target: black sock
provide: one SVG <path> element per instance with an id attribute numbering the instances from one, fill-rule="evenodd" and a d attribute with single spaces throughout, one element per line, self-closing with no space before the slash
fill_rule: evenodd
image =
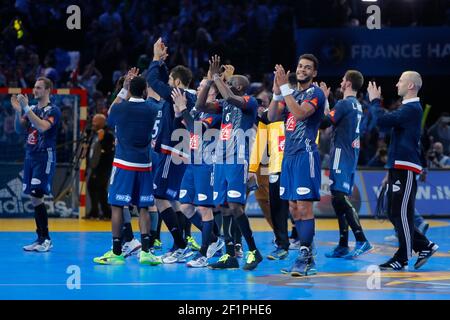
<path id="1" fill-rule="evenodd" d="M 122 242 L 121 238 L 117 237 L 113 237 L 113 253 L 116 255 L 121 255 L 122 253 Z"/>
<path id="2" fill-rule="evenodd" d="M 346 247 L 348 247 L 348 225 L 347 220 L 345 216 L 345 214 L 340 214 L 340 212 L 337 216 L 338 220 L 339 230 L 339 236 L 340 234 L 339 241 L 339 246 Z"/>
<path id="3" fill-rule="evenodd" d="M 161 230 L 162 220 L 161 215 L 162 214 L 158 213 L 158 223 L 156 232 L 155 237 L 156 239 L 160 240 L 161 238 L 160 234 Z"/>
<path id="4" fill-rule="evenodd" d="M 235 256 L 235 252 L 234 248 L 233 237 L 231 233 L 231 226 L 233 219 L 234 218 L 230 215 L 231 216 L 223 216 L 223 227 L 224 237 L 226 245 L 226 253 L 233 257 Z"/>
<path id="5" fill-rule="evenodd" d="M 48 216 L 46 208 L 45 203 L 43 203 L 33 208 L 35 212 L 35 218 L 37 229 L 38 236 L 39 238 L 48 239 L 50 240 L 48 228 Z"/>
<path id="6" fill-rule="evenodd" d="M 202 243 L 201 247 L 200 252 L 203 256 L 206 256 L 207 251 L 208 247 L 212 241 L 211 240 L 212 230 L 214 223 L 213 219 L 209 221 L 203 221 L 202 239 Z"/>
<path id="7" fill-rule="evenodd" d="M 181 230 L 179 229 L 179 225 L 177 217 L 177 215 L 171 207 L 169 207 L 161 213 L 161 217 L 164 221 L 170 233 L 171 233 L 174 240 L 175 244 L 177 247 L 182 249 L 186 248 L 186 243 L 183 237 Z"/>
<path id="8" fill-rule="evenodd" d="M 150 244 L 150 235 L 146 234 L 141 234 L 141 243 L 142 245 L 141 250 L 145 252 L 149 252 Z"/>
<path id="9" fill-rule="evenodd" d="M 250 251 L 253 251 L 257 249 L 256 246 L 253 236 L 252 231 L 250 227 L 249 220 L 246 214 L 245 213 L 236 218 L 236 222 L 238 223 L 239 228 L 241 231 L 247 243 L 248 247 Z"/>
<path id="10" fill-rule="evenodd" d="M 222 215 L 220 210 L 216 210 L 218 211 L 213 211 L 214 221 L 215 221 L 214 228 L 214 234 L 219 237 L 221 235 L 220 233 L 221 227 L 222 229 L 223 220 Z"/>
<path id="11" fill-rule="evenodd" d="M 122 237 L 124 242 L 129 242 L 129 241 L 133 240 L 134 237 L 131 223 L 129 221 L 128 223 L 124 223 L 122 229 Z"/>
<path id="12" fill-rule="evenodd" d="M 181 231 L 183 238 L 186 239 L 187 235 L 185 234 L 186 228 L 187 219 L 184 214 L 180 211 L 177 211 L 176 214 L 178 220 L 179 228 Z"/>
<path id="13" fill-rule="evenodd" d="M 193 224 L 198 230 L 202 231 L 203 225 L 202 221 L 202 217 L 200 213 L 196 211 L 195 211 L 194 215 L 190 218 L 189 217 L 188 222 Z M 189 233 L 190 235 L 190 230 Z"/>
<path id="14" fill-rule="evenodd" d="M 363 242 L 367 241 L 360 223 L 359 217 L 355 209 L 352 204 L 349 200 L 348 197 L 345 197 L 345 201 L 347 205 L 347 206 L 345 214 L 348 224 L 351 228 L 357 242 Z"/>

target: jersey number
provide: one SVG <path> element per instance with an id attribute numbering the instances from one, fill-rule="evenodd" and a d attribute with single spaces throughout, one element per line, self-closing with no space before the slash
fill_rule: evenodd
<path id="1" fill-rule="evenodd" d="M 152 139 L 155 139 L 157 136 L 159 132 L 159 125 L 161 120 L 156 120 L 154 124 L 153 130 L 152 133 Z"/>

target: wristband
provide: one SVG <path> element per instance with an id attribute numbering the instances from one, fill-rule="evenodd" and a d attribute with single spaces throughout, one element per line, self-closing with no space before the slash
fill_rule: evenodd
<path id="1" fill-rule="evenodd" d="M 31 111 L 31 107 L 28 105 L 25 106 L 21 109 L 23 109 L 25 114 L 26 114 Z"/>
<path id="2" fill-rule="evenodd" d="M 280 87 L 281 93 L 283 97 L 290 95 L 295 91 L 293 90 L 289 87 L 289 84 L 285 84 L 281 86 Z"/>
<path id="3" fill-rule="evenodd" d="M 117 96 L 122 99 L 125 100 L 126 100 L 128 94 L 128 90 L 124 88 L 122 88 L 118 94 Z"/>
<path id="4" fill-rule="evenodd" d="M 282 101 L 284 100 L 283 95 L 279 94 L 281 95 L 278 95 L 274 93 L 273 96 L 273 100 L 276 101 Z"/>

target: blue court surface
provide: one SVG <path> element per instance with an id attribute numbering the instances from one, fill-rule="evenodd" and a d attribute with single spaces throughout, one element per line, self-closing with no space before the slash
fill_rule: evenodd
<path id="1" fill-rule="evenodd" d="M 109 232 L 52 232 L 53 250 L 47 253 L 27 253 L 22 250 L 22 246 L 35 238 L 32 232 L 0 232 L 0 299 L 76 299 L 99 300 L 109 299 L 184 300 L 270 300 L 325 299 L 348 300 L 358 299 L 403 300 L 428 299 L 450 299 L 450 230 L 449 221 L 445 221 L 444 226 L 430 228 L 426 235 L 440 246 L 439 251 L 418 271 L 413 268 L 416 257 L 410 262 L 409 271 L 393 272 L 382 272 L 379 279 L 370 266 L 385 262 L 395 250 L 394 244 L 385 242 L 382 238 L 393 233 L 389 230 L 367 230 L 366 234 L 375 247 L 372 252 L 351 261 L 325 258 L 324 253 L 334 246 L 338 235 L 337 231 L 317 231 L 316 238 L 318 274 L 310 277 L 294 278 L 280 273 L 280 269 L 291 264 L 298 253 L 291 251 L 288 259 L 284 261 L 270 261 L 265 258 L 255 271 L 194 269 L 187 268 L 185 264 L 150 266 L 141 266 L 136 257 L 127 258 L 127 264 L 120 266 L 106 266 L 93 264 L 92 258 L 100 255 L 109 249 L 111 237 Z M 265 256 L 273 249 L 271 232 L 255 232 L 256 243 Z M 166 231 L 162 238 L 164 249 L 168 249 L 173 242 Z M 80 279 L 80 289 L 73 285 Z M 200 234 L 195 232 L 194 236 L 200 241 Z"/>

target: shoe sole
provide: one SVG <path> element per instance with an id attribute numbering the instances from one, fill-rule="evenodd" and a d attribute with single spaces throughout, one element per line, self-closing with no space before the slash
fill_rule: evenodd
<path id="1" fill-rule="evenodd" d="M 317 270 L 310 270 L 305 273 L 297 272 L 293 271 L 295 272 L 290 272 L 290 275 L 293 277 L 300 277 L 309 276 L 317 274 Z"/>
<path id="2" fill-rule="evenodd" d="M 146 261 L 142 262 L 140 261 L 138 262 L 142 265 L 146 265 L 155 266 L 162 264 L 162 262 L 150 262 Z"/>
<path id="3" fill-rule="evenodd" d="M 94 259 L 94 263 L 104 265 L 121 265 L 125 264 L 125 262 L 115 263 L 111 263 L 103 261 L 95 261 Z"/>
<path id="4" fill-rule="evenodd" d="M 267 259 L 270 260 L 274 261 L 275 260 L 285 260 L 288 256 L 289 255 L 285 255 L 281 257 L 269 256 L 271 255 L 267 256 Z"/>
<path id="5" fill-rule="evenodd" d="M 239 270 L 239 267 L 225 268 L 217 268 L 209 266 L 208 267 L 209 269 L 214 270 Z"/>

